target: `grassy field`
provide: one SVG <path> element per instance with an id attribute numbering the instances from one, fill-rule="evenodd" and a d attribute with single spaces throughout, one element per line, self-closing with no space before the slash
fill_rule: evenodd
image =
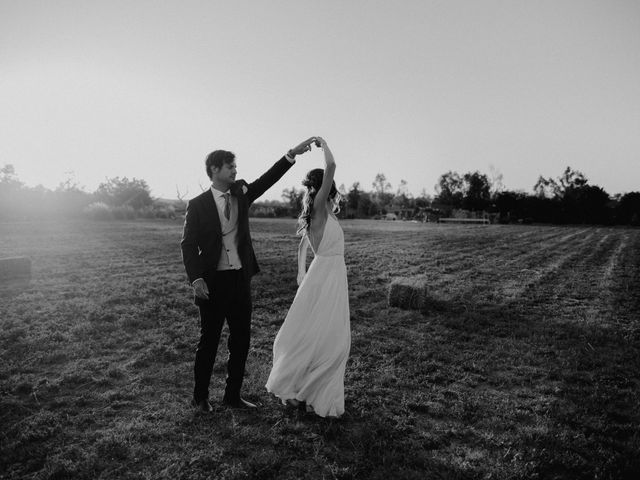
<path id="1" fill-rule="evenodd" d="M 193 354 L 198 332 L 197 310 L 192 302 L 179 254 L 180 222 L 0 223 L 0 257 L 27 255 L 33 259 L 33 278 L 28 288 L 3 290 L 0 300 L 0 478 L 50 479 L 79 478 L 181 479 L 199 478 L 424 479 L 634 479 L 640 470 L 640 230 L 580 227 L 426 225 L 400 222 L 344 221 L 351 304 L 352 348 L 345 381 L 347 413 L 339 420 L 327 420 L 284 408 L 263 389 L 270 368 L 272 343 L 296 290 L 294 220 L 253 221 L 254 241 L 262 272 L 253 282 L 255 301 L 252 342 L 244 395 L 262 406 L 256 414 L 229 410 L 214 402 L 214 414 L 202 414 L 190 408 Z M 426 274 L 440 303 L 424 313 L 388 308 L 386 295 L 393 277 Z M 224 385 L 226 346 L 223 338 L 212 382 L 212 400 L 217 401 Z"/>

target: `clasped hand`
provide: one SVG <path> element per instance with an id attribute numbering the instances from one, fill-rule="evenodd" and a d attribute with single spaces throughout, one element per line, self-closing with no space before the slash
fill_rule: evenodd
<path id="1" fill-rule="evenodd" d="M 311 150 L 311 145 L 315 143 L 316 146 L 319 147 L 321 146 L 321 141 L 320 143 L 319 137 L 310 137 L 310 138 L 299 144 L 290 150 L 289 153 L 294 156 L 300 154 L 304 153 Z"/>

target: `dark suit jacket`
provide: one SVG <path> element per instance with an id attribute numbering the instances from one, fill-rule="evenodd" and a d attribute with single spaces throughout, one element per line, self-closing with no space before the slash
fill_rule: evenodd
<path id="1" fill-rule="evenodd" d="M 208 190 L 188 202 L 181 245 L 183 261 L 190 283 L 199 278 L 208 278 L 217 268 L 223 244 L 220 220 L 212 192 Z M 237 198 L 238 212 L 238 253 L 242 262 L 243 272 L 247 281 L 260 270 L 253 250 L 249 227 L 249 206 L 284 175 L 292 165 L 284 156 L 264 174 L 260 178 L 249 184 L 243 180 L 236 181 L 231 188 L 231 194 Z"/>

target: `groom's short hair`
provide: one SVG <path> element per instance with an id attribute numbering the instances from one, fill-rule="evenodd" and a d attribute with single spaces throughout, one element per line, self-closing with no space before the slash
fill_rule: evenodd
<path id="1" fill-rule="evenodd" d="M 210 179 L 212 176 L 211 167 L 222 168 L 223 163 L 230 164 L 235 161 L 235 154 L 229 151 L 221 150 L 216 150 L 211 153 L 207 156 L 205 164 L 206 168 L 206 172 Z"/>

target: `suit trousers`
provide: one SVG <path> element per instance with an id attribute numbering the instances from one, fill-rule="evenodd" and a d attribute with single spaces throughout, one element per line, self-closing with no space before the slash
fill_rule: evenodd
<path id="1" fill-rule="evenodd" d="M 228 401 L 237 401 L 240 397 L 240 391 L 244 377 L 246 360 L 249 353 L 252 308 L 250 283 L 241 270 L 215 271 L 204 278 L 209 290 L 209 300 L 197 300 L 200 316 L 201 331 L 195 357 L 194 370 L 195 385 L 193 395 L 196 402 L 209 398 L 209 386 L 222 329 L 226 319 L 229 331 L 228 346 L 227 378 L 224 399 Z"/>

